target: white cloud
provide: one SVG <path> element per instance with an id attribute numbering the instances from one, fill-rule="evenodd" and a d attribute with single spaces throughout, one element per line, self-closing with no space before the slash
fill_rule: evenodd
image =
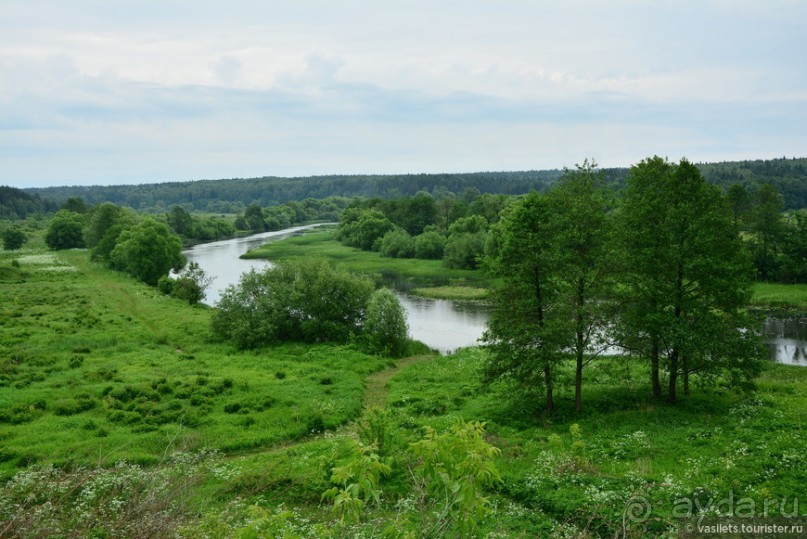
<path id="1" fill-rule="evenodd" d="M 402 172 L 563 167 L 593 155 L 603 164 L 624 165 L 654 153 L 697 160 L 801 154 L 807 142 L 807 76 L 801 55 L 807 44 L 807 7 L 796 1 L 774 0 L 768 3 L 622 0 L 614 2 L 428 1 L 244 1 L 229 3 L 131 1 L 78 0 L 74 2 L 3 0 L 0 13 L 0 183 L 23 185 L 68 182 L 99 182 L 335 172 Z"/>

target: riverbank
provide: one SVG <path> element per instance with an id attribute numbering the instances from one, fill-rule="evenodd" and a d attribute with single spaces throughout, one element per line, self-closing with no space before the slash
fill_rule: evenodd
<path id="1" fill-rule="evenodd" d="M 758 282 L 754 284 L 752 300 L 752 304 L 756 307 L 779 310 L 787 310 L 803 312 L 807 312 L 807 284 L 786 284 Z"/>
<path id="2" fill-rule="evenodd" d="M 440 299 L 482 299 L 491 281 L 483 272 L 476 270 L 451 269 L 444 267 L 441 260 L 406 259 L 381 257 L 377 252 L 363 251 L 357 248 L 345 246 L 337 240 L 335 229 L 312 231 L 266 244 L 245 253 L 241 258 L 249 260 L 261 259 L 280 260 L 320 257 L 341 265 L 351 271 L 366 274 L 381 284 L 403 280 L 409 283 L 407 291 L 418 295 Z"/>

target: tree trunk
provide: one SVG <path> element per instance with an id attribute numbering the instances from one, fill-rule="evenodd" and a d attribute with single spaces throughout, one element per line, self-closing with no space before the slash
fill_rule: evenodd
<path id="1" fill-rule="evenodd" d="M 547 411 L 553 411 L 554 407 L 553 392 L 551 370 L 550 366 L 544 366 L 544 374 L 546 390 L 546 407 Z"/>
<path id="2" fill-rule="evenodd" d="M 651 378 L 653 397 L 660 398 L 662 393 L 660 380 L 659 355 L 659 348 L 658 339 L 654 337 L 651 353 Z"/>
<path id="3" fill-rule="evenodd" d="M 678 366 L 678 351 L 673 349 L 670 359 L 669 387 L 668 390 L 668 402 L 675 405 L 677 398 L 676 389 L 677 391 Z"/>
<path id="4" fill-rule="evenodd" d="M 575 391 L 575 408 L 576 412 L 580 412 L 582 408 L 582 382 L 583 360 L 583 354 L 578 351 L 576 368 Z"/>
<path id="5" fill-rule="evenodd" d="M 689 378 L 688 359 L 686 355 L 682 359 L 683 383 L 684 395 L 690 395 Z"/>
<path id="6" fill-rule="evenodd" d="M 582 408 L 582 378 L 584 361 L 585 345 L 585 330 L 584 332 L 585 320 L 583 314 L 583 309 L 586 303 L 585 284 L 585 280 L 581 278 L 577 280 L 576 310 L 576 341 L 575 345 L 576 351 L 575 401 L 575 410 L 579 413 Z"/>

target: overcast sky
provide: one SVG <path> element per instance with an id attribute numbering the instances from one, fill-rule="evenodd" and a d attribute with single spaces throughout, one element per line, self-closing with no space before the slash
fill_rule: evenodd
<path id="1" fill-rule="evenodd" d="M 602 167 L 626 166 L 653 155 L 702 161 L 807 156 L 807 2 L 800 0 L 551 0 L 375 0 L 280 1 L 276 0 L 0 0 L 0 185 L 25 186 L 136 183 L 277 175 L 446 172 L 563 168 L 593 157 Z"/>

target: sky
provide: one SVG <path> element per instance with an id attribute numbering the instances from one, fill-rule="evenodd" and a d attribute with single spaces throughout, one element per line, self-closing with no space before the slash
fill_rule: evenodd
<path id="1" fill-rule="evenodd" d="M 523 170 L 571 167 L 589 157 L 604 167 L 628 166 L 653 155 L 696 162 L 807 156 L 807 3 L 800 0 L 375 0 L 229 0 L 0 0 L 0 184 L 23 188 L 56 185 L 102 185 L 245 177 Z"/>

